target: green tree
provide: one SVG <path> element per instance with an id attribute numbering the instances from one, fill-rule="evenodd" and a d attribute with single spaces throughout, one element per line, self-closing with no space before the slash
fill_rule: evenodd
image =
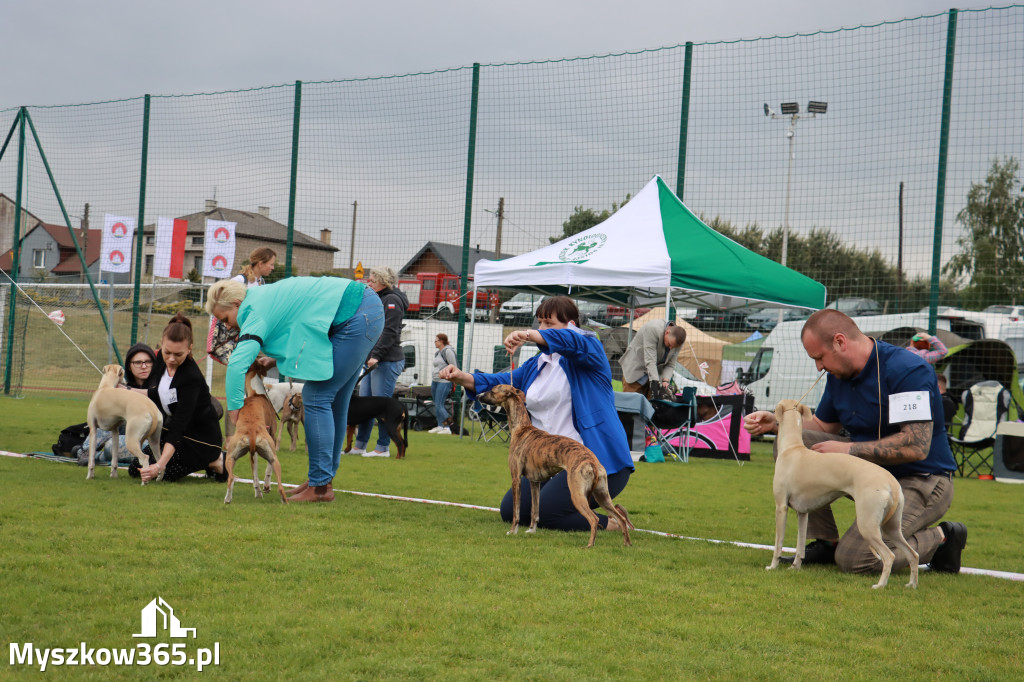
<path id="1" fill-rule="evenodd" d="M 620 204 L 613 203 L 611 211 L 604 210 L 599 213 L 593 209 L 576 206 L 572 215 L 562 225 L 563 233 L 555 237 L 548 237 L 552 244 L 587 230 L 606 220 L 631 199 L 631 195 L 627 194 L 625 200 Z"/>
<path id="2" fill-rule="evenodd" d="M 1015 158 L 1009 157 L 1002 163 L 996 158 L 983 184 L 973 184 L 967 194 L 967 205 L 957 214 L 957 220 L 967 231 L 956 241 L 961 250 L 943 267 L 943 273 L 962 280 L 966 277 L 968 283 L 963 292 L 964 304 L 976 308 L 997 303 L 1016 303 L 1024 299 L 1024 197 L 1017 176 L 1019 164 Z"/>

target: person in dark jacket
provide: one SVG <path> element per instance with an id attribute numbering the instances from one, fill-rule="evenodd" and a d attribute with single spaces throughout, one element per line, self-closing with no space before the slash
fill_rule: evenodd
<path id="1" fill-rule="evenodd" d="M 366 363 L 367 373 L 359 387 L 359 396 L 379 396 L 392 397 L 398 376 L 404 368 L 405 363 L 401 340 L 402 322 L 409 303 L 406 295 L 396 287 L 397 276 L 390 267 L 372 268 L 367 279 L 367 285 L 379 294 L 385 313 L 384 328 Z M 360 424 L 357 429 L 352 454 L 360 454 L 366 457 L 389 457 L 390 438 L 384 426 L 379 424 L 376 448 L 372 451 L 366 450 L 373 424 L 372 419 Z"/>
<path id="2" fill-rule="evenodd" d="M 128 351 L 125 357 L 125 383 L 131 388 L 145 388 L 154 366 L 156 355 L 148 345 L 140 342 L 132 346 Z"/>
<path id="3" fill-rule="evenodd" d="M 154 480 L 162 469 L 165 481 L 175 481 L 203 468 L 218 477 L 224 477 L 224 465 L 221 450 L 223 440 L 218 416 L 203 374 L 192 356 L 193 335 L 190 321 L 179 311 L 164 329 L 152 372 L 149 376 L 145 392 L 164 414 L 164 427 L 161 437 L 161 450 L 155 463 L 143 468 L 130 467 L 130 475 L 140 475 L 144 481 Z"/>

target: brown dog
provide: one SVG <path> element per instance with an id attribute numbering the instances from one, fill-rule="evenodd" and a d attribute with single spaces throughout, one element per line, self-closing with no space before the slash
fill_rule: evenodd
<path id="1" fill-rule="evenodd" d="M 297 446 L 298 434 L 298 426 L 304 423 L 304 409 L 301 391 L 292 391 L 286 398 L 280 412 L 281 426 L 277 434 L 276 443 L 276 449 L 280 450 L 280 441 L 286 428 L 291 438 L 291 451 L 295 451 Z"/>
<path id="2" fill-rule="evenodd" d="M 234 468 L 237 459 L 248 453 L 250 457 L 252 469 L 252 477 L 256 498 L 262 498 L 264 490 L 269 491 L 270 485 L 270 471 L 272 467 L 276 477 L 279 493 L 283 503 L 288 503 L 282 484 L 280 463 L 276 456 L 274 447 L 277 430 L 277 416 L 269 399 L 254 389 L 253 382 L 258 380 L 266 371 L 257 363 L 253 363 L 246 375 L 246 396 L 243 407 L 239 411 L 234 433 L 229 439 L 226 446 L 225 466 L 228 474 L 227 487 L 224 503 L 228 504 L 232 501 L 233 487 L 235 481 Z M 264 487 L 261 489 L 257 466 L 256 454 L 268 461 Z"/>
<path id="3" fill-rule="evenodd" d="M 113 432 L 112 443 L 111 477 L 116 479 L 119 455 L 119 439 L 117 431 L 121 424 L 125 424 L 125 443 L 128 450 L 138 459 L 142 466 L 148 466 L 149 458 L 141 449 L 141 440 L 148 440 L 152 452 L 159 458 L 163 418 L 159 409 L 148 397 L 118 388 L 124 378 L 124 367 L 114 364 L 104 366 L 101 381 L 88 406 L 87 415 L 90 437 L 87 480 L 94 477 L 96 436 L 98 428 Z M 162 470 L 154 480 L 163 480 Z"/>
<path id="4" fill-rule="evenodd" d="M 808 513 L 825 506 L 844 495 L 854 500 L 857 527 L 873 553 L 884 565 L 879 581 L 872 588 L 883 588 L 887 583 L 895 556 L 885 543 L 883 537 L 900 549 L 910 566 L 911 577 L 907 587 L 917 588 L 918 579 L 918 555 L 905 539 L 901 530 L 904 496 L 898 481 L 882 467 L 855 456 L 828 452 L 816 452 L 803 445 L 803 421 L 810 409 L 793 400 L 784 400 L 777 404 L 775 413 L 778 424 L 777 453 L 773 483 L 776 526 L 775 548 L 769 570 L 777 568 L 782 549 L 788 510 L 791 506 L 798 513 L 798 533 L 796 554 L 791 568 L 800 569 L 804 556 Z"/>
<path id="5" fill-rule="evenodd" d="M 599 523 L 597 516 L 590 508 L 588 500 L 592 496 L 622 527 L 625 546 L 631 546 L 629 529 L 635 530 L 623 508 L 613 502 L 608 490 L 606 471 L 594 454 L 582 444 L 564 436 L 549 434 L 533 426 L 524 402 L 525 393 L 505 384 L 496 386 L 477 397 L 481 402 L 502 407 L 507 414 L 511 432 L 508 461 L 512 480 L 513 502 L 513 522 L 508 534 L 518 533 L 521 493 L 520 478 L 524 476 L 531 482 L 531 523 L 527 532 L 535 532 L 538 524 L 540 484 L 565 469 L 567 475 L 568 485 L 573 505 L 590 523 L 591 530 L 588 548 L 594 546 Z"/>

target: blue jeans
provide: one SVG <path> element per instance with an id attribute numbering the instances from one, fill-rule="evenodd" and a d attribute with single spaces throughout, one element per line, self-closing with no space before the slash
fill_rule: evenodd
<path id="1" fill-rule="evenodd" d="M 354 315 L 330 335 L 333 349 L 334 375 L 328 381 L 306 381 L 302 392 L 305 414 L 304 426 L 309 454 L 309 486 L 327 485 L 334 477 L 340 464 L 340 456 L 346 432 L 350 399 L 363 362 L 373 348 L 383 329 L 384 313 L 380 299 L 372 289 L 367 289 L 361 304 Z"/>
<path id="2" fill-rule="evenodd" d="M 404 368 L 405 362 L 403 357 L 403 360 L 379 362 L 376 367 L 366 375 L 360 385 L 359 396 L 377 396 L 392 397 L 397 379 Z M 373 418 L 360 424 L 357 429 L 354 446 L 356 448 L 365 448 L 368 442 L 373 425 Z M 377 450 L 383 452 L 389 450 L 390 438 L 384 426 L 378 425 L 378 431 Z"/>
<path id="3" fill-rule="evenodd" d="M 434 381 L 431 385 L 431 391 L 437 425 L 441 426 L 450 416 L 445 407 L 445 402 L 452 389 L 452 384 L 447 381 Z"/>

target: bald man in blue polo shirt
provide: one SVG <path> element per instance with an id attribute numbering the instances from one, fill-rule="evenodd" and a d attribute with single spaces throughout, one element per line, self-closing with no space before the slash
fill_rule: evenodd
<path id="1" fill-rule="evenodd" d="M 812 420 L 805 423 L 804 444 L 817 451 L 844 453 L 878 464 L 889 471 L 899 481 L 905 497 L 902 531 L 923 562 L 930 562 L 931 571 L 959 573 L 962 554 L 968 531 L 962 523 L 939 521 L 948 510 L 953 498 L 953 473 L 956 468 L 944 427 L 944 413 L 934 370 L 925 360 L 904 349 L 867 337 L 847 315 L 834 309 L 823 309 L 810 316 L 803 327 L 801 342 L 819 371 L 828 371 L 825 390 Z M 854 523 L 840 538 L 830 505 L 809 514 L 807 537 L 816 539 L 807 545 L 804 563 L 836 564 L 845 572 L 858 573 L 881 572 L 881 561 L 876 559 Z M 778 431 L 773 412 L 759 411 L 745 417 L 745 427 L 754 435 Z M 905 560 L 897 555 L 893 570 L 906 566 Z M 844 427 L 850 435 L 848 439 L 837 435 Z"/>

